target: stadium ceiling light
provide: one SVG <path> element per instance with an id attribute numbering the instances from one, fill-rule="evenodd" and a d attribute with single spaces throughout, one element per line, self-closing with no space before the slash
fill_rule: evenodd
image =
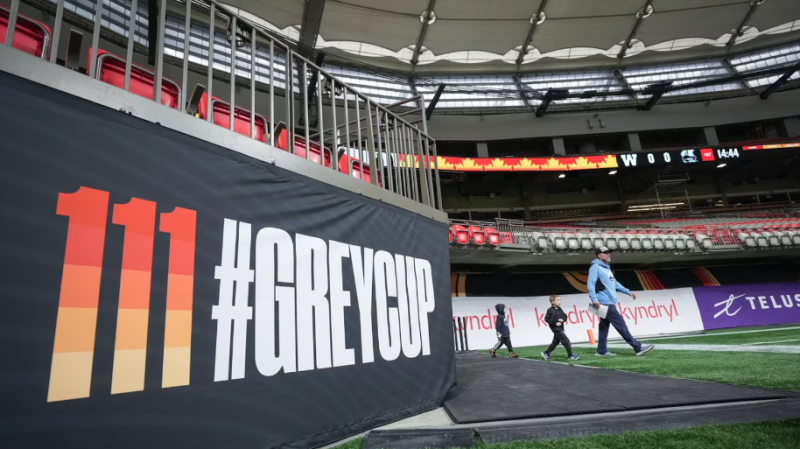
<path id="1" fill-rule="evenodd" d="M 651 5 L 647 5 L 646 7 L 639 10 L 635 15 L 636 19 L 645 19 L 649 17 L 653 14 L 654 10 L 653 6 Z"/>
<path id="2" fill-rule="evenodd" d="M 610 175 L 615 175 L 617 172 L 617 170 L 613 170 L 608 173 Z"/>
<path id="3" fill-rule="evenodd" d="M 566 174 L 562 173 L 563 174 L 559 174 L 558 178 L 561 179 L 565 178 L 566 176 Z"/>
<path id="4" fill-rule="evenodd" d="M 430 11 L 430 14 L 428 14 L 428 10 L 423 10 L 419 17 L 421 23 L 425 24 L 427 19 L 427 25 L 432 25 L 436 20 L 437 19 L 436 15 L 434 11 Z"/>
<path id="5" fill-rule="evenodd" d="M 532 25 L 535 23 L 537 25 L 541 25 L 546 19 L 546 15 L 544 11 L 540 11 L 538 15 L 537 14 L 533 14 L 529 20 Z"/>
<path id="6" fill-rule="evenodd" d="M 717 165 L 717 168 L 723 168 L 728 165 L 725 163 L 720 163 L 721 164 Z"/>

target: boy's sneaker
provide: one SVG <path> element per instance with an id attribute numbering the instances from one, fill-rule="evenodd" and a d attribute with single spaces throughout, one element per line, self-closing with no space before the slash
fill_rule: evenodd
<path id="1" fill-rule="evenodd" d="M 509 356 L 509 357 L 514 358 L 519 358 L 519 356 L 518 355 L 514 353 L 510 353 Z"/>
<path id="2" fill-rule="evenodd" d="M 569 360 L 575 361 L 580 360 L 580 359 L 581 358 L 574 354 L 572 354 L 569 358 Z"/>
<path id="3" fill-rule="evenodd" d="M 616 356 L 616 354 L 609 352 L 601 353 L 597 352 L 596 351 L 595 356 L 606 357 L 611 357 Z"/>
<path id="4" fill-rule="evenodd" d="M 546 352 L 542 352 L 541 355 L 544 359 L 544 360 L 549 361 L 550 359 L 550 355 Z"/>
<path id="5" fill-rule="evenodd" d="M 648 345 L 642 346 L 640 351 L 636 352 L 636 356 L 640 356 L 654 349 L 655 345 L 654 344 L 650 344 Z"/>
<path id="6" fill-rule="evenodd" d="M 494 350 L 490 350 L 490 354 L 492 358 L 496 358 L 496 354 Z"/>

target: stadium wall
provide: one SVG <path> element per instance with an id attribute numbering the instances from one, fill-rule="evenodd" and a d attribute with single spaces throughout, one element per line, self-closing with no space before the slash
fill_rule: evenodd
<path id="1" fill-rule="evenodd" d="M 40 448 L 66 445 L 83 448 L 267 447 L 313 448 L 439 406 L 456 380 L 447 283 L 449 255 L 445 224 L 284 169 L 264 161 L 0 72 L 0 234 L 2 311 L 0 321 L 0 447 Z"/>
<path id="2" fill-rule="evenodd" d="M 650 337 L 698 332 L 706 330 L 780 324 L 800 323 L 800 282 L 784 283 L 754 284 L 727 286 L 684 288 L 661 290 L 636 291 L 636 301 L 625 295 L 619 295 L 618 311 L 623 315 L 632 334 L 638 339 Z M 490 349 L 498 341 L 495 332 L 496 304 L 504 304 L 509 308 L 508 318 L 513 344 L 518 347 L 548 345 L 552 339 L 552 333 L 543 319 L 550 305 L 549 296 L 526 297 L 453 297 L 453 317 L 464 317 L 469 350 Z M 587 294 L 561 295 L 563 310 L 569 315 L 564 330 L 573 343 L 589 342 L 589 331 L 598 336 L 598 318 L 588 312 L 589 299 Z M 613 328 L 609 332 L 609 339 L 622 338 Z"/>
<path id="3" fill-rule="evenodd" d="M 634 291 L 643 291 L 698 287 L 724 286 L 759 283 L 775 283 L 796 282 L 800 280 L 800 263 L 794 262 L 785 263 L 754 263 L 722 266 L 695 267 L 668 269 L 630 269 L 630 267 L 619 267 L 614 269 L 615 276 L 624 285 Z M 467 273 L 455 272 L 451 274 L 451 295 L 455 297 L 517 297 L 548 296 L 552 294 L 565 294 L 586 293 L 586 281 L 588 265 L 591 259 L 586 259 L 585 267 L 577 270 L 560 272 L 536 273 Z"/>
<path id="4" fill-rule="evenodd" d="M 631 110 L 600 112 L 604 127 L 596 125 L 595 113 L 573 113 L 551 114 L 539 119 L 533 113 L 471 116 L 434 115 L 428 125 L 429 132 L 439 140 L 483 142 L 487 141 L 544 137 L 587 135 L 687 128 L 697 128 L 796 116 L 798 112 L 796 105 L 800 100 L 800 89 L 773 94 L 766 102 L 756 96 L 701 102 L 656 105 L 652 110 L 646 112 Z"/>

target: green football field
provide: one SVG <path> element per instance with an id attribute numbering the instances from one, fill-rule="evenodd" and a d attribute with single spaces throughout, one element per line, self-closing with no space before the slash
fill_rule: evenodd
<path id="1" fill-rule="evenodd" d="M 598 357 L 594 355 L 596 346 L 581 345 L 573 350 L 582 359 L 572 363 L 590 366 L 675 377 L 800 392 L 800 324 L 794 325 L 758 327 L 712 331 L 701 335 L 643 340 L 656 345 L 656 349 L 638 358 L 631 348 L 609 348 L 617 357 Z M 650 447 L 683 449 L 747 447 L 770 448 L 800 448 L 800 418 L 790 421 L 702 427 L 671 431 L 632 432 L 619 435 L 604 435 L 548 441 L 526 441 L 494 445 L 478 444 L 479 448 L 504 449 L 543 448 L 562 449 L 614 448 L 628 449 Z M 547 346 L 515 348 L 520 357 L 541 360 L 541 353 Z M 560 345 L 551 355 L 551 362 L 568 363 L 566 352 Z M 363 440 L 356 440 L 339 447 L 350 449 L 360 449 Z M 507 355 L 507 351 L 503 348 L 497 352 L 498 357 Z M 660 349 L 659 346 L 677 348 L 681 349 Z"/>
<path id="2" fill-rule="evenodd" d="M 741 385 L 747 385 L 782 390 L 800 391 L 800 353 L 762 352 L 742 352 L 708 351 L 703 345 L 711 345 L 716 347 L 723 346 L 739 346 L 739 350 L 748 351 L 743 346 L 765 347 L 796 346 L 800 343 L 800 326 L 789 326 L 775 330 L 771 327 L 742 330 L 722 330 L 698 336 L 647 340 L 643 342 L 656 344 L 656 349 L 638 358 L 631 348 L 609 348 L 617 357 L 595 357 L 595 347 L 577 347 L 573 350 L 582 360 L 570 363 L 651 374 Z M 545 350 L 546 346 L 516 349 L 517 354 L 525 358 L 541 359 L 540 353 Z M 551 362 L 567 362 L 566 352 L 560 345 L 551 355 Z M 659 345 L 688 345 L 689 350 L 660 350 Z M 498 357 L 508 353 L 503 350 L 499 350 Z M 621 345 L 625 342 L 614 342 Z"/>

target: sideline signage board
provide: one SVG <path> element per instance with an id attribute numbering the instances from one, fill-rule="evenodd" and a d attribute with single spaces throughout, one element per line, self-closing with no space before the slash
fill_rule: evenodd
<path id="1" fill-rule="evenodd" d="M 489 349 L 496 343 L 495 326 L 495 305 L 501 303 L 509 308 L 509 324 L 512 344 L 519 347 L 549 344 L 554 336 L 543 319 L 550 304 L 548 296 L 532 297 L 453 297 L 453 314 L 457 317 L 465 317 L 470 349 Z M 619 293 L 618 309 L 623 316 L 634 337 L 665 335 L 703 330 L 703 325 L 691 288 L 635 292 L 638 298 L 634 300 Z M 587 330 L 592 329 L 596 338 L 598 334 L 598 318 L 587 310 L 589 302 L 588 294 L 561 295 L 563 311 L 568 314 L 568 323 L 565 327 L 565 331 L 572 342 L 588 342 Z M 622 338 L 612 327 L 608 338 Z"/>
<path id="2" fill-rule="evenodd" d="M 779 324 L 800 323 L 800 282 L 784 283 L 751 284 L 710 287 L 693 287 L 694 292 L 703 321 L 705 329 L 709 330 L 714 329 L 749 326 L 755 326 Z"/>
<path id="3" fill-rule="evenodd" d="M 3 305 L 0 328 L 0 447 L 161 448 L 316 447 L 376 426 L 440 406 L 455 379 L 446 225 L 140 120 L 0 73 L 0 185 L 0 295 Z"/>

